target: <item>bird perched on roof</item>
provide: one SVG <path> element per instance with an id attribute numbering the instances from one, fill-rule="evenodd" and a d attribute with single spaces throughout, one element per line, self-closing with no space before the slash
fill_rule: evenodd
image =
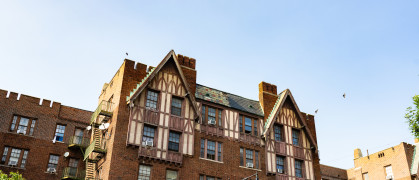
<path id="1" fill-rule="evenodd" d="M 128 53 L 126 52 L 127 57 L 128 55 Z"/>
<path id="2" fill-rule="evenodd" d="M 344 93 L 343 96 L 343 98 L 346 98 L 346 93 Z"/>
<path id="3" fill-rule="evenodd" d="M 319 109 L 315 110 L 316 115 L 318 111 L 318 110 Z"/>

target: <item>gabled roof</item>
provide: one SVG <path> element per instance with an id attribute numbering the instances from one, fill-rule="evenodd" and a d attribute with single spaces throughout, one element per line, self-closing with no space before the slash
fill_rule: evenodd
<path id="1" fill-rule="evenodd" d="M 127 104 L 131 104 L 147 86 L 151 81 L 158 73 L 164 66 L 168 62 L 171 60 L 175 63 L 176 68 L 178 71 L 183 85 L 186 90 L 188 99 L 190 100 L 190 104 L 192 105 L 196 115 L 195 119 L 201 115 L 199 114 L 197 109 L 195 97 L 192 95 L 185 77 L 184 78 L 183 72 L 178 62 L 177 57 L 174 51 L 175 50 L 171 50 L 159 64 L 157 67 L 150 70 L 140 83 L 137 84 L 136 88 L 135 88 L 131 91 L 129 96 L 127 96 Z"/>
<path id="2" fill-rule="evenodd" d="M 298 118 L 297 118 L 302 126 L 302 128 L 305 132 L 310 142 L 316 149 L 317 151 L 317 145 L 315 140 L 314 139 L 312 134 L 308 128 L 307 124 L 302 116 L 300 111 L 289 89 L 285 90 L 279 94 L 278 98 L 270 114 L 266 120 L 265 126 L 264 127 L 263 136 L 266 137 L 267 132 L 271 129 L 281 109 L 284 104 L 286 99 L 289 98 L 291 101 L 295 109 L 298 116 Z"/>
<path id="3" fill-rule="evenodd" d="M 198 84 L 196 84 L 196 91 L 195 95 L 197 99 L 201 99 L 205 101 L 207 101 L 218 104 L 235 109 L 245 112 L 257 115 L 263 117 L 264 115 L 261 107 L 259 101 L 257 101 L 245 98 L 240 96 L 225 92 Z"/>

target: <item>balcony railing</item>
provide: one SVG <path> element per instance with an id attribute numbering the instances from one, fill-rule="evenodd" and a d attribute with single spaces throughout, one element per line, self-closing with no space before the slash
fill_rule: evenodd
<path id="1" fill-rule="evenodd" d="M 105 154 L 107 150 L 107 143 L 106 139 L 102 138 L 95 138 L 92 142 L 86 149 L 85 153 L 84 160 L 86 160 L 92 152 L 100 153 L 101 154 Z M 101 157 L 103 156 L 98 156 Z M 96 157 L 98 157 L 97 155 Z M 98 160 L 97 158 L 96 160 Z"/>
<path id="2" fill-rule="evenodd" d="M 69 142 L 69 147 L 80 147 L 85 148 L 89 146 L 90 139 L 84 137 L 78 136 L 71 136 Z"/>
<path id="3" fill-rule="evenodd" d="M 158 154 L 157 148 L 154 147 L 140 146 L 139 149 L 138 157 L 140 158 L 143 157 L 147 158 L 160 160 L 165 161 L 172 163 L 182 164 L 183 160 L 183 156 L 182 153 L 178 152 L 168 151 L 166 153 L 166 158 L 164 159 L 161 157 L 157 157 L 157 152 Z"/>
<path id="4" fill-rule="evenodd" d="M 202 124 L 201 127 L 201 131 L 206 133 L 208 135 L 219 136 L 219 137 L 223 136 L 224 130 L 221 128 L 217 126 L 214 126 Z"/>
<path id="5" fill-rule="evenodd" d="M 71 167 L 68 167 L 64 168 L 62 176 L 61 180 L 62 179 L 66 179 L 81 180 L 85 178 L 85 170 L 80 170 L 77 168 Z"/>
<path id="6" fill-rule="evenodd" d="M 113 113 L 114 104 L 110 102 L 106 101 L 102 101 L 98 106 L 94 113 L 92 114 L 90 122 L 91 122 L 92 125 L 94 123 L 99 124 L 103 122 L 96 122 L 98 121 L 98 117 L 99 115 L 106 116 L 102 118 L 101 121 L 103 120 L 107 121 L 105 120 L 110 119 L 105 117 L 111 117 Z"/>
<path id="7" fill-rule="evenodd" d="M 285 142 L 281 142 L 275 141 L 275 152 L 281 154 L 286 154 L 286 150 L 285 146 L 286 148 Z"/>

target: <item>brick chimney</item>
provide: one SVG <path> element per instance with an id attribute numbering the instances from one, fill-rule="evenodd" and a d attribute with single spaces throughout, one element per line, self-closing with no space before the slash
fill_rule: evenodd
<path id="1" fill-rule="evenodd" d="M 361 149 L 358 148 L 354 150 L 354 159 L 357 159 L 363 157 L 361 150 Z"/>
<path id="2" fill-rule="evenodd" d="M 193 58 L 189 58 L 189 57 L 178 54 L 177 56 L 178 62 L 181 66 L 183 73 L 189 86 L 189 88 L 193 96 L 195 96 L 196 88 L 196 69 L 195 71 L 196 60 Z"/>
<path id="3" fill-rule="evenodd" d="M 262 81 L 263 82 L 259 83 L 259 100 L 261 104 L 262 108 L 264 112 L 264 119 L 265 121 L 268 117 L 273 108 L 278 97 L 277 92 L 277 86 L 272 84 L 267 83 Z"/>

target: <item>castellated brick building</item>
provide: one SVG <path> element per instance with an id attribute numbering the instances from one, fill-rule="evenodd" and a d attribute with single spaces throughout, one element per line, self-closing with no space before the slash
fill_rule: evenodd
<path id="1" fill-rule="evenodd" d="M 19 170 L 29 179 L 81 179 L 135 179 L 220 180 L 260 179 L 265 180 L 286 180 L 321 179 L 314 116 L 301 112 L 298 107 L 290 90 L 286 89 L 278 93 L 275 85 L 263 82 L 258 85 L 259 100 L 252 100 L 196 83 L 196 60 L 170 51 L 156 67 L 149 66 L 126 59 L 111 80 L 103 86 L 97 108 L 93 113 L 53 104 L 52 108 L 44 105 L 38 107 L 43 110 L 38 110 L 37 100 L 30 100 L 33 105 L 23 105 L 23 100 L 16 101 L 15 94 L 6 99 L 4 91 L 0 96 L 7 104 L 1 103 L 2 135 L 11 137 L 3 139 L 0 148 L 8 147 L 7 160 L 0 168 L 10 170 Z M 36 119 L 33 135 L 17 134 L 12 127 L 14 122 L 17 127 L 20 122 L 14 120 L 14 116 Z M 22 150 L 17 166 L 8 165 L 14 147 Z M 25 151 L 27 152 L 26 167 L 20 168 Z M 21 143 L 26 137 L 40 142 Z M 78 159 L 77 171 L 73 167 L 75 159 L 71 163 L 69 158 Z M 89 126 L 82 133 L 74 128 Z M 77 136 L 77 142 L 70 145 L 69 141 L 76 141 L 70 136 Z M 56 168 L 56 173 L 47 173 L 52 167 Z M 61 126 L 66 126 L 62 138 Z M 81 140 L 89 138 L 88 145 Z M 51 162 L 49 154 L 56 155 Z M 26 131 L 30 131 L 31 124 L 29 123 Z M 63 141 L 53 143 L 51 139 Z M 63 157 L 68 150 L 70 155 Z"/>

